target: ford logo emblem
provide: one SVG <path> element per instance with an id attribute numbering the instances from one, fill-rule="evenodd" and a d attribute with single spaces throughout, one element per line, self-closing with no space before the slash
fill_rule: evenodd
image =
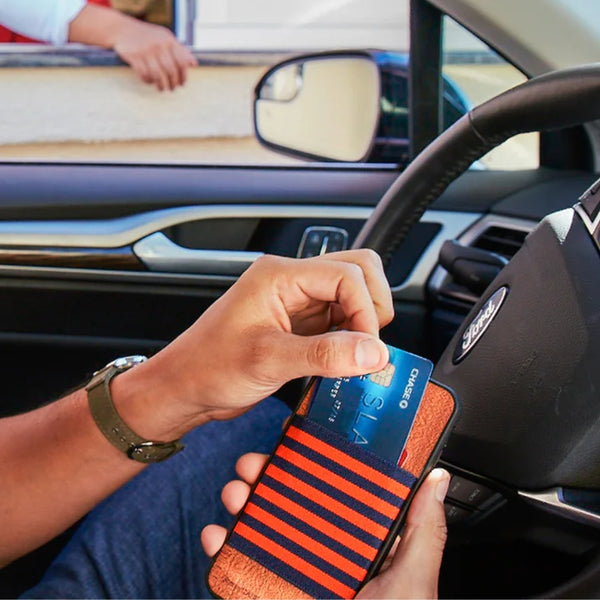
<path id="1" fill-rule="evenodd" d="M 493 293 L 481 308 L 475 317 L 464 330 L 454 353 L 453 359 L 454 365 L 464 359 L 481 338 L 497 314 L 508 294 L 509 288 L 504 286 Z"/>

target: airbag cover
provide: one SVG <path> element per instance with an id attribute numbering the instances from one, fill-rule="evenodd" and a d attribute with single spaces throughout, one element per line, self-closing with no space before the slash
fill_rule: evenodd
<path id="1" fill-rule="evenodd" d="M 451 462 L 521 489 L 542 489 L 558 485 L 600 489 L 600 258 L 597 248 L 574 210 L 570 209 L 549 215 L 528 237 L 521 249 L 485 292 L 449 345 L 435 369 L 434 377 L 455 390 L 461 402 L 462 413 L 446 450 L 445 458 Z M 486 302 L 503 287 L 509 291 L 483 332 L 465 355 L 457 360 L 465 332 L 486 308 Z"/>

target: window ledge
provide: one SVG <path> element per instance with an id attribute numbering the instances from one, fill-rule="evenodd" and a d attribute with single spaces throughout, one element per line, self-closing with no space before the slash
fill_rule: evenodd
<path id="1" fill-rule="evenodd" d="M 49 46 L 41 44 L 0 44 L 0 68 L 53 67 L 99 67 L 124 65 L 124 63 L 114 51 L 78 44 L 71 44 L 61 47 Z M 194 55 L 198 61 L 199 65 L 210 66 L 271 65 L 292 56 L 289 52 L 213 52 L 193 51 Z"/>

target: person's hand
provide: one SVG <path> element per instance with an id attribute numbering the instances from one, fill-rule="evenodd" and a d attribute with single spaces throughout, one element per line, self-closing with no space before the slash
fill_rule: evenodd
<path id="1" fill-rule="evenodd" d="M 408 512 L 405 528 L 398 543 L 388 556 L 378 575 L 368 582 L 360 591 L 356 598 L 392 598 L 396 599 L 407 598 L 437 598 L 439 574 L 447 535 L 445 514 L 443 502 L 450 482 L 450 474 L 443 469 L 435 468 L 427 477 L 415 495 Z"/>
<path id="2" fill-rule="evenodd" d="M 153 84 L 161 91 L 169 89 L 173 90 L 186 82 L 188 68 L 198 64 L 190 50 L 179 42 L 171 31 L 163 27 L 140 21 L 128 17 L 114 38 L 113 49 L 122 59 L 131 66 L 138 76 L 147 84 Z"/>
<path id="3" fill-rule="evenodd" d="M 357 598 L 437 598 L 439 571 L 446 539 L 446 524 L 443 503 L 450 479 L 449 474 L 444 469 L 434 469 L 425 480 L 415 496 L 409 509 L 405 527 L 401 539 L 391 551 L 378 575 L 368 582 L 359 592 Z M 241 457 L 235 467 L 240 479 L 229 482 L 222 490 L 222 500 L 227 510 L 234 515 L 242 509 L 250 492 L 250 487 L 258 476 L 267 459 L 266 455 L 251 453 Z M 205 527 L 201 534 L 202 547 L 208 556 L 214 556 L 224 543 L 227 531 L 219 525 L 212 524 Z"/>
<path id="4" fill-rule="evenodd" d="M 181 364 L 177 377 L 178 385 L 188 384 L 187 396 L 196 399 L 205 415 L 212 419 L 230 419 L 277 390 L 288 380 L 309 375 L 350 376 L 380 370 L 388 361 L 388 350 L 378 337 L 379 329 L 390 321 L 393 315 L 391 295 L 378 255 L 369 250 L 356 250 L 299 260 L 270 256 L 263 257 L 244 273 L 233 287 L 208 309 L 194 325 L 171 345 L 163 357 Z M 335 325 L 345 331 L 328 332 Z"/>
<path id="5" fill-rule="evenodd" d="M 82 9 L 69 24 L 68 41 L 100 46 L 112 49 L 129 65 L 144 82 L 155 85 L 160 90 L 173 89 L 185 83 L 188 67 L 196 66 L 197 62 L 190 51 L 178 41 L 171 31 L 163 27 L 140 21 L 115 9 L 88 3 Z"/>
<path id="6" fill-rule="evenodd" d="M 393 318 L 393 307 L 390 290 L 378 256 L 370 250 L 353 250 L 302 260 L 268 256 L 262 257 L 184 333 L 150 360 L 117 377 L 111 385 L 114 393 L 144 398 L 145 409 L 124 419 L 135 430 L 134 423 L 147 424 L 149 411 L 160 409 L 164 424 L 173 423 L 173 427 L 162 435 L 181 433 L 212 419 L 230 419 L 242 413 L 292 379 L 312 375 L 331 377 L 358 375 L 383 369 L 388 359 L 388 349 L 378 338 L 379 329 Z M 134 410 L 124 398 L 121 410 Z M 345 330 L 328 332 L 335 325 Z"/>

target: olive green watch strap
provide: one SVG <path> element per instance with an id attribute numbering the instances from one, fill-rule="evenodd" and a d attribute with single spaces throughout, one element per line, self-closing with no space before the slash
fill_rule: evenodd
<path id="1" fill-rule="evenodd" d="M 117 375 L 146 360 L 144 356 L 131 356 L 118 359 L 108 364 L 94 375 L 86 387 L 89 407 L 94 420 L 102 433 L 112 444 L 129 458 L 144 463 L 159 462 L 166 459 L 183 449 L 184 445 L 178 440 L 166 442 L 158 441 L 149 441 L 135 433 L 120 417 L 112 400 L 110 385 L 111 380 Z"/>

